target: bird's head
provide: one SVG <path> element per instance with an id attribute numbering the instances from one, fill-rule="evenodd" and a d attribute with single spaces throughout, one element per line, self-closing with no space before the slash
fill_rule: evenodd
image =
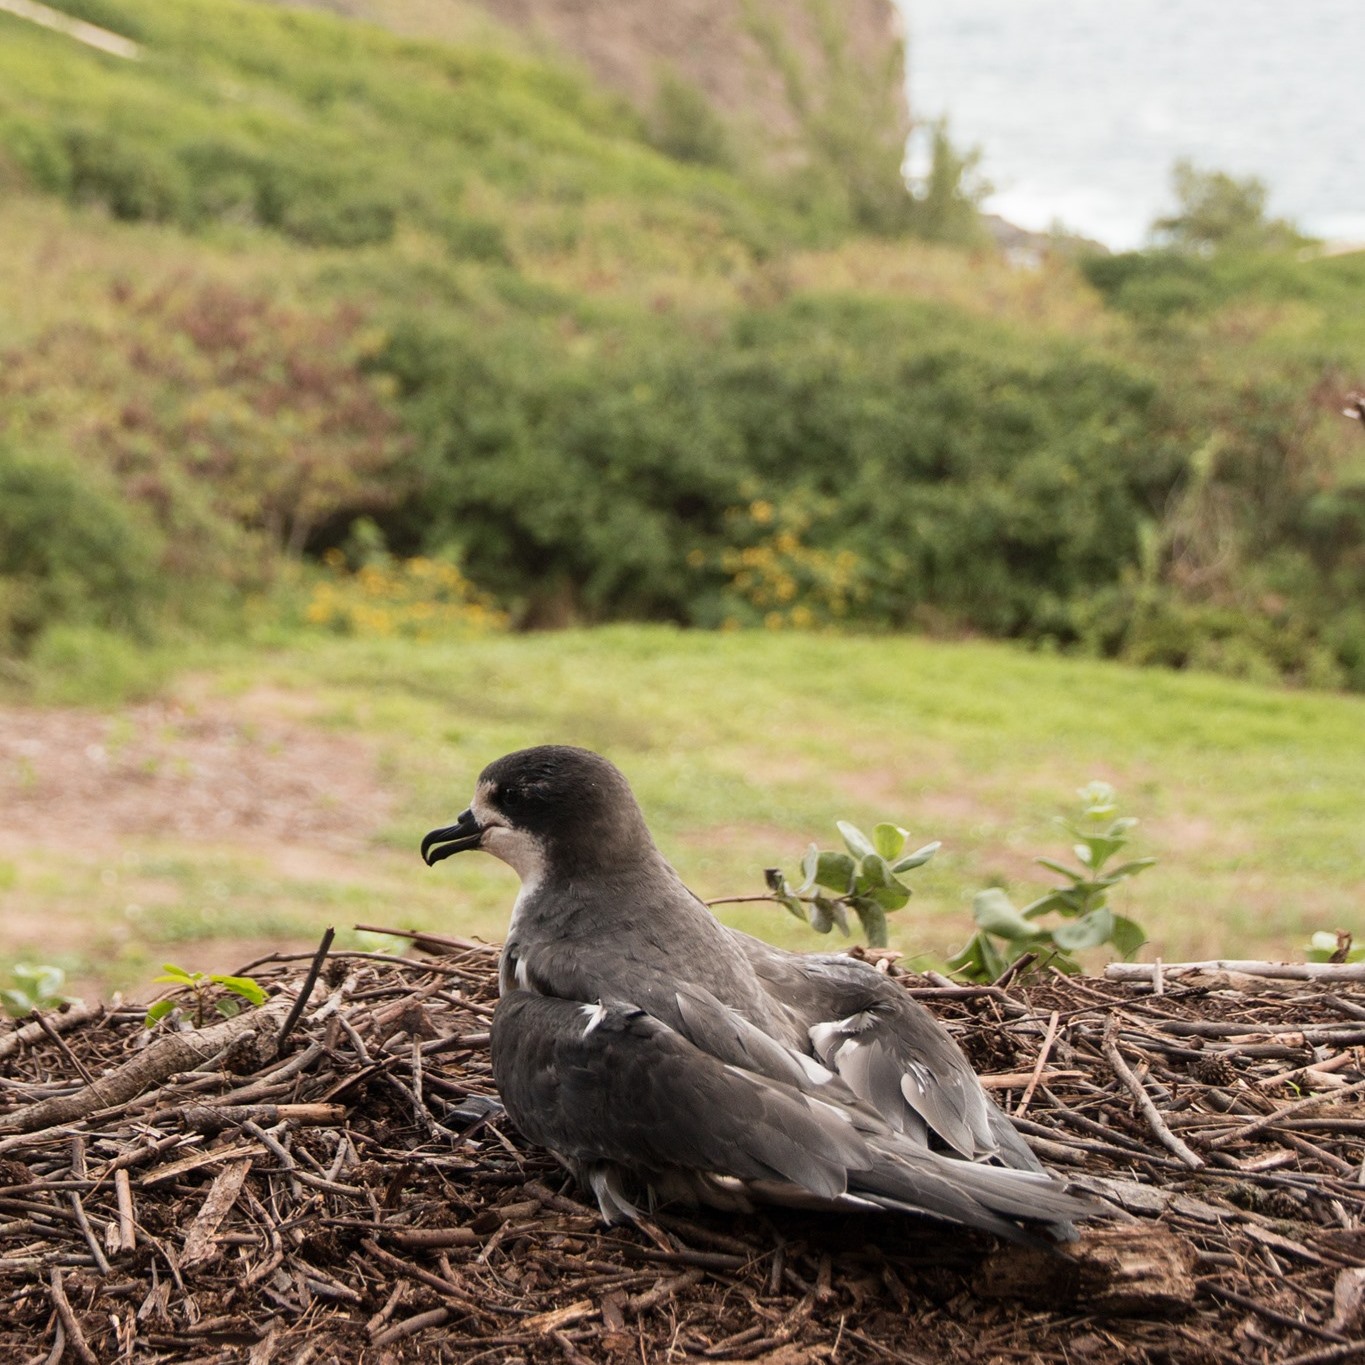
<path id="1" fill-rule="evenodd" d="M 422 855 L 429 866 L 457 852 L 478 848 L 491 853 L 510 865 L 525 882 L 538 879 L 548 865 L 568 874 L 592 868 L 624 867 L 655 853 L 647 827 L 627 780 L 612 763 L 591 751 L 568 746 L 550 745 L 516 751 L 489 764 L 480 775 L 469 807 L 453 825 L 431 831 L 421 842 Z"/>

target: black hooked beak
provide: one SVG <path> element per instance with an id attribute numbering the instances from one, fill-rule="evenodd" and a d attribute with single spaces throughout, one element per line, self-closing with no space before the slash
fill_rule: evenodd
<path id="1" fill-rule="evenodd" d="M 483 828 L 470 810 L 466 810 L 458 818 L 456 823 L 450 826 L 433 830 L 424 837 L 421 844 L 421 851 L 424 861 L 430 866 L 453 854 L 478 847 L 483 833 Z"/>

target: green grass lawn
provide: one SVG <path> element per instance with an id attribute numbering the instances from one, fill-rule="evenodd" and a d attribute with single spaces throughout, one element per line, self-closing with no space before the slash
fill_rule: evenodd
<path id="1" fill-rule="evenodd" d="M 1095 777 L 1116 785 L 1125 810 L 1141 818 L 1134 851 L 1160 860 L 1115 901 L 1150 934 L 1149 957 L 1298 956 L 1314 928 L 1359 928 L 1365 865 L 1360 779 L 1365 753 L 1365 698 L 1270 689 L 1220 679 L 1035 655 L 995 644 L 614 628 L 430 644 L 298 636 L 283 647 L 212 652 L 166 686 L 166 704 L 190 717 L 204 707 L 241 713 L 246 729 L 277 720 L 304 734 L 355 745 L 390 798 L 382 821 L 356 821 L 357 847 L 334 855 L 305 835 L 285 841 L 268 825 L 255 835 L 177 840 L 158 828 L 92 841 L 8 850 L 0 879 L 0 961 L 38 958 L 49 941 L 83 980 L 141 990 L 163 959 L 224 971 L 240 964 L 242 946 L 305 945 L 327 924 L 377 923 L 499 938 L 515 891 L 512 874 L 488 858 L 462 856 L 428 871 L 415 855 L 420 834 L 463 809 L 482 764 L 512 748 L 546 741 L 579 743 L 609 754 L 630 776 L 661 846 L 703 897 L 759 892 L 765 865 L 795 868 L 808 841 L 835 842 L 833 821 L 893 819 L 944 850 L 914 877 L 918 896 L 892 919 L 892 944 L 923 960 L 940 960 L 969 934 L 972 893 L 995 883 L 1028 900 L 1050 881 L 1032 855 L 1066 856 L 1052 817 L 1074 804 L 1075 789 Z M 833 947 L 779 910 L 762 905 L 725 908 L 726 920 L 790 946 Z"/>

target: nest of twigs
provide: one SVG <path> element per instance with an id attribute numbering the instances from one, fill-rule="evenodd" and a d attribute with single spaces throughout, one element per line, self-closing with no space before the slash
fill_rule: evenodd
<path id="1" fill-rule="evenodd" d="M 899 976 L 957 1035 L 1004 1107 L 1060 1174 L 1110 1191 L 1117 1215 L 1060 1255 L 1002 1247 L 986 1237 L 898 1216 L 731 1215 L 665 1210 L 643 1228 L 607 1229 L 550 1157 L 524 1145 L 496 1105 L 487 1056 L 496 950 L 457 941 L 426 941 L 443 955 L 411 960 L 359 953 L 261 963 L 248 969 L 272 996 L 262 1008 L 202 1029 L 144 1028 L 142 1008 L 72 1009 L 0 1033 L 0 1359 L 11 1361 L 155 1362 L 658 1361 L 862 1362 L 971 1360 L 1332 1362 L 1365 1357 L 1362 1309 L 1365 993 L 1356 985 L 1172 974 L 1154 984 L 1054 977 L 1002 989 Z"/>

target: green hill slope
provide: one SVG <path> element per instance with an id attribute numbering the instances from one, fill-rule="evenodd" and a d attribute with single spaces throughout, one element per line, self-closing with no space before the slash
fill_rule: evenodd
<path id="1" fill-rule="evenodd" d="M 222 630 L 293 561 L 344 547 L 353 566 L 380 551 L 454 559 L 515 618 L 532 624 L 644 617 L 696 624 L 982 632 L 1143 661 L 1365 686 L 1365 445 L 1338 412 L 1357 380 L 1365 274 L 1358 262 L 1152 254 L 1017 272 L 987 252 L 854 233 L 848 199 L 819 174 L 783 183 L 733 161 L 711 166 L 662 154 L 635 112 L 563 69 L 486 44 L 439 45 L 319 14 L 233 0 L 73 0 L 68 9 L 142 44 L 140 60 L 121 61 L 0 13 L 0 544 L 0 649 L 28 656 L 63 622 L 153 635 L 175 625 Z M 54 546 L 36 533 L 80 489 L 90 524 L 123 528 Z"/>
<path id="2" fill-rule="evenodd" d="M 894 946 L 940 963 L 970 935 L 972 895 L 997 884 L 1023 905 L 1057 880 L 1034 856 L 1069 857 L 1053 816 L 1073 809 L 1076 786 L 1101 776 L 1119 787 L 1123 811 L 1142 817 L 1133 851 L 1160 861 L 1116 893 L 1114 908 L 1140 922 L 1152 941 L 1142 956 L 1300 958 L 1313 931 L 1359 928 L 1362 875 L 1359 789 L 1365 698 L 1297 694 L 1236 681 L 1025 654 L 996 644 L 692 632 L 628 625 L 439 643 L 299 638 L 280 650 L 202 650 L 161 701 L 116 713 L 0 708 L 0 726 L 25 737 L 22 761 L 0 765 L 8 844 L 0 848 L 0 977 L 10 961 L 60 962 L 89 990 L 142 989 L 163 961 L 217 973 L 285 945 L 310 953 L 324 927 L 372 923 L 502 939 L 517 883 L 496 859 L 457 859 L 433 873 L 416 856 L 420 835 L 463 807 L 477 771 L 502 752 L 551 739 L 588 745 L 610 755 L 630 774 L 660 845 L 703 897 L 762 895 L 764 866 L 795 874 L 809 841 L 835 842 L 834 820 L 902 822 L 918 841 L 943 840 L 941 853 L 910 877 L 916 896 L 890 919 Z M 815 935 L 771 902 L 722 905 L 727 922 L 793 948 L 835 950 L 846 940 Z M 108 755 L 96 768 L 86 746 Z"/>
<path id="3" fill-rule="evenodd" d="M 141 61 L 118 61 L 7 15 L 0 16 L 0 146 L 34 185 L 81 203 L 102 203 L 117 219 L 173 222 L 191 231 L 216 223 L 255 224 L 307 244 L 348 246 L 388 241 L 405 228 L 430 232 L 458 255 L 498 259 L 509 249 L 500 239 L 515 222 L 519 248 L 536 251 L 538 214 L 554 208 L 557 233 L 573 232 L 590 201 L 661 202 L 678 234 L 798 233 L 798 223 L 724 176 L 672 162 L 646 146 L 639 119 L 621 103 L 546 62 L 523 61 L 487 48 L 461 49 L 409 40 L 323 15 L 259 4 L 178 0 L 155 5 L 103 2 L 68 7 L 142 43 Z"/>

